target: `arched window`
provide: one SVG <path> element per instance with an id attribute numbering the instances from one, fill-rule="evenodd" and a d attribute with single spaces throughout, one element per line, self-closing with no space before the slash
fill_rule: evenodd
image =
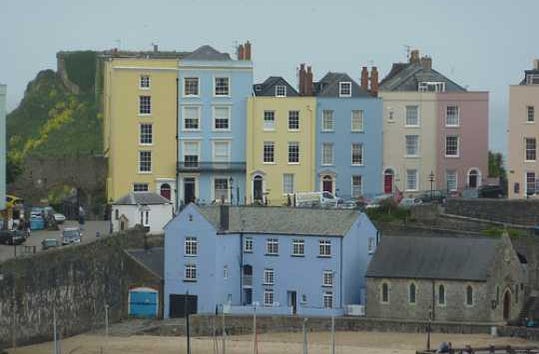
<path id="1" fill-rule="evenodd" d="M 438 290 L 438 304 L 442 306 L 445 305 L 445 288 L 443 284 L 440 284 Z"/>
<path id="2" fill-rule="evenodd" d="M 382 285 L 381 290 L 381 302 L 384 303 L 389 303 L 389 288 L 388 283 L 384 282 Z"/>
<path id="3" fill-rule="evenodd" d="M 471 285 L 468 285 L 466 288 L 466 305 L 471 306 L 473 305 L 473 289 Z"/>
<path id="4" fill-rule="evenodd" d="M 416 287 L 415 283 L 411 283 L 409 286 L 409 303 L 411 304 L 415 304 L 416 302 Z"/>

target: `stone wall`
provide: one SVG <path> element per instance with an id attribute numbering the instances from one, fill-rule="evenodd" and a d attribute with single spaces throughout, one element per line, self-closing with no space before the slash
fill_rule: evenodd
<path id="1" fill-rule="evenodd" d="M 109 316 L 111 322 L 116 322 L 127 317 L 128 290 L 131 285 L 154 284 L 155 276 L 133 262 L 127 260 L 123 248 L 140 248 L 144 244 L 143 233 L 139 230 L 107 237 L 88 244 L 70 246 L 39 253 L 30 257 L 11 260 L 0 264 L 0 347 L 10 345 L 14 342 L 19 345 L 51 340 L 52 334 L 53 308 L 56 308 L 58 327 L 63 338 L 104 326 L 104 304 L 110 305 Z"/>
<path id="2" fill-rule="evenodd" d="M 509 223 L 513 224 L 530 225 L 534 225 L 539 224 L 539 200 L 517 200 L 477 199 L 473 200 L 457 199 L 449 199 L 445 209 L 446 213 L 482 219 Z"/>

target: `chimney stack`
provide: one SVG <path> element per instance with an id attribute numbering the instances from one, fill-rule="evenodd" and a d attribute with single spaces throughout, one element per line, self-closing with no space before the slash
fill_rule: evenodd
<path id="1" fill-rule="evenodd" d="M 425 69 L 431 70 L 432 68 L 432 58 L 429 57 L 429 56 L 425 56 L 421 58 L 420 61 L 421 66 Z"/>
<path id="2" fill-rule="evenodd" d="M 244 48 L 243 44 L 240 44 L 237 49 L 237 59 L 240 60 L 244 60 L 245 55 L 244 54 Z"/>
<path id="3" fill-rule="evenodd" d="M 300 64 L 299 73 L 299 92 L 300 96 L 304 96 L 305 94 L 305 83 L 306 79 L 305 64 L 301 63 L 303 64 Z"/>
<path id="4" fill-rule="evenodd" d="M 368 91 L 369 81 L 369 77 L 368 68 L 365 66 L 362 67 L 361 76 L 361 81 L 360 79 L 361 84 L 361 88 L 367 91 Z"/>
<path id="5" fill-rule="evenodd" d="M 370 84 L 370 91 L 372 96 L 377 97 L 378 95 L 379 86 L 378 75 L 377 67 L 373 66 L 371 70 L 371 74 L 370 79 L 371 83 Z"/>
<path id="6" fill-rule="evenodd" d="M 412 50 L 410 54 L 409 63 L 414 64 L 420 64 L 420 55 L 419 50 L 415 49 L 413 50 Z"/>
<path id="7" fill-rule="evenodd" d="M 313 75 L 311 66 L 308 66 L 307 68 L 307 72 L 305 78 L 305 96 L 312 96 L 313 94 Z"/>
<path id="8" fill-rule="evenodd" d="M 244 60 L 251 60 L 251 44 L 248 40 L 244 45 Z"/>
<path id="9" fill-rule="evenodd" d="M 221 204 L 220 207 L 220 231 L 224 232 L 228 230 L 229 228 L 229 206 L 227 205 Z"/>

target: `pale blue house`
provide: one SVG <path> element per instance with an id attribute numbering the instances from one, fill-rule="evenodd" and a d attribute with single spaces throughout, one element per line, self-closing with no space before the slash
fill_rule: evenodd
<path id="1" fill-rule="evenodd" d="M 252 92 L 253 76 L 253 67 L 250 58 L 250 45 L 247 41 L 245 48 L 249 48 L 248 55 L 241 45 L 237 60 L 231 58 L 229 54 L 220 52 L 209 46 L 202 46 L 180 60 L 178 86 L 178 169 L 179 205 L 194 202 L 209 204 L 217 200 L 224 200 L 232 204 L 243 203 L 245 196 L 245 149 L 246 103 Z"/>
<path id="2" fill-rule="evenodd" d="M 237 314 L 252 313 L 255 305 L 259 314 L 295 314 L 313 316 L 343 315 L 349 305 L 365 304 L 365 282 L 364 275 L 378 242 L 378 232 L 365 214 L 352 210 L 340 210 L 264 207 L 197 206 L 191 203 L 165 227 L 164 317 L 182 317 L 186 311 L 193 313 L 214 313 L 220 311 Z"/>
<path id="3" fill-rule="evenodd" d="M 313 83 L 314 94 L 317 98 L 316 157 L 316 188 L 321 191 L 328 191 L 344 198 L 356 198 L 362 196 L 371 196 L 382 192 L 382 159 L 383 155 L 382 124 L 382 100 L 374 95 L 366 86 L 365 81 L 361 87 L 347 74 L 329 72 L 320 81 Z"/>
<path id="4" fill-rule="evenodd" d="M 6 156 L 7 152 L 6 147 L 6 92 L 6 86 L 0 83 L 0 210 L 5 209 L 6 195 Z"/>

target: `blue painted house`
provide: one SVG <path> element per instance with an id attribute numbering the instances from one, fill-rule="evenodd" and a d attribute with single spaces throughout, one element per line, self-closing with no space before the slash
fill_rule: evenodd
<path id="1" fill-rule="evenodd" d="M 318 190 L 330 192 L 344 198 L 356 198 L 362 196 L 370 196 L 382 192 L 382 158 L 383 154 L 382 125 L 382 100 L 376 96 L 377 92 L 377 72 L 374 67 L 371 76 L 374 81 L 368 89 L 369 76 L 365 67 L 362 72 L 362 85 L 358 85 L 347 73 L 338 73 L 328 72 L 319 82 L 308 81 L 312 74 L 300 75 L 300 87 L 306 87 L 306 95 L 315 95 L 317 100 L 316 155 L 316 177 L 315 185 Z M 303 86 L 301 82 L 302 77 L 308 82 Z"/>
<path id="2" fill-rule="evenodd" d="M 378 240 L 378 232 L 366 215 L 353 210 L 332 210 L 272 207 L 197 206 L 191 203 L 165 227 L 165 270 L 164 317 L 182 317 L 186 311 L 193 313 L 214 313 L 221 310 L 235 314 L 252 313 L 254 305 L 258 314 L 294 314 L 314 316 L 343 315 L 348 304 L 364 304 L 365 283 L 364 276 Z"/>
<path id="3" fill-rule="evenodd" d="M 181 59 L 179 64 L 178 95 L 179 99 L 178 114 L 178 179 L 180 204 L 186 204 L 194 201 L 204 204 L 209 204 L 216 200 L 223 200 L 236 204 L 245 200 L 245 153 L 246 102 L 252 92 L 253 76 L 253 68 L 251 58 L 251 46 L 248 41 L 245 46 L 241 45 L 238 51 L 238 60 L 232 59 L 229 54 L 220 52 L 207 45 L 201 47 Z"/>

